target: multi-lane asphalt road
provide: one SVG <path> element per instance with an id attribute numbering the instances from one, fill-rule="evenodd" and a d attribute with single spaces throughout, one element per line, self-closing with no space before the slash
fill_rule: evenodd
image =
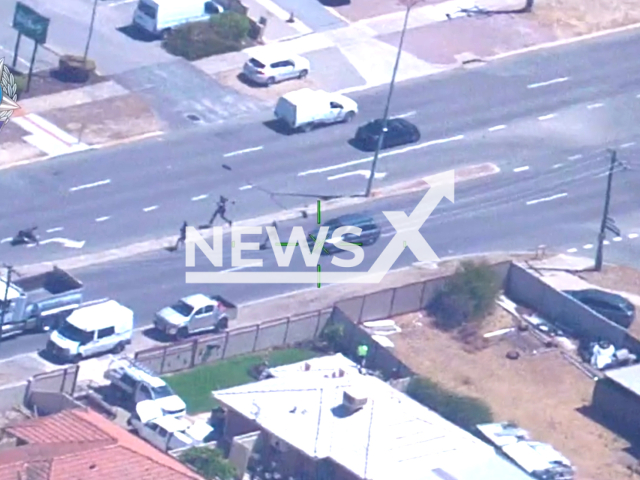
<path id="1" fill-rule="evenodd" d="M 64 238 L 86 242 L 82 252 L 99 250 L 176 232 L 182 220 L 202 224 L 212 213 L 215 199 L 220 193 L 237 201 L 228 213 L 235 219 L 244 219 L 308 203 L 310 199 L 293 195 L 271 196 L 264 191 L 286 194 L 352 194 L 364 191 L 365 176 L 354 172 L 370 168 L 370 155 L 355 150 L 348 142 L 357 125 L 337 125 L 307 134 L 284 136 L 261 123 L 268 118 L 255 118 L 252 122 L 215 129 L 195 130 L 118 148 L 83 153 L 4 172 L 0 178 L 6 201 L 0 206 L 0 240 L 28 225 L 38 225 L 44 238 Z M 621 52 L 631 57 L 640 47 L 634 36 L 624 35 L 611 40 L 586 43 L 499 61 L 482 68 L 398 85 L 393 102 L 393 115 L 405 115 L 420 127 L 423 137 L 419 144 L 385 153 L 378 168 L 385 176 L 377 181 L 377 186 L 472 163 L 490 159 L 505 169 L 531 154 L 540 165 L 560 163 L 566 157 L 606 146 L 625 144 L 634 141 L 637 112 L 640 107 L 640 67 L 629 61 L 611 62 Z M 78 254 L 76 250 L 53 243 L 38 248 L 17 250 L 1 243 L 0 256 L 20 264 Z M 352 95 L 360 102 L 359 123 L 378 116 L 382 109 L 386 91 L 379 89 Z M 222 168 L 223 163 L 233 167 L 232 173 Z M 608 68 L 593 68 L 607 63 Z"/>
<path id="2" fill-rule="evenodd" d="M 440 257 L 492 250 L 531 249 L 541 244 L 564 249 L 582 248 L 593 242 L 602 210 L 608 147 L 618 147 L 620 158 L 632 168 L 617 172 L 612 213 L 627 236 L 640 228 L 637 159 L 640 140 L 636 128 L 640 103 L 640 65 L 625 61 L 612 61 L 624 52 L 625 58 L 632 58 L 640 48 L 636 36 L 624 35 L 498 61 L 486 67 L 398 85 L 394 99 L 393 115 L 404 115 L 420 127 L 423 137 L 419 144 L 384 153 L 378 171 L 387 174 L 376 182 L 378 186 L 466 165 L 491 162 L 502 169 L 497 175 L 457 185 L 455 204 L 444 201 L 421 230 Z M 354 194 L 364 190 L 365 177 L 355 172 L 370 167 L 370 155 L 359 152 L 347 143 L 357 125 L 334 126 L 303 135 L 285 136 L 264 125 L 258 117 L 253 122 L 216 129 L 197 130 L 112 149 L 79 154 L 2 172 L 0 180 L 5 200 L 0 207 L 0 237 L 8 237 L 24 226 L 38 225 L 44 238 L 56 237 L 88 242 L 81 250 L 50 244 L 32 248 L 10 247 L 7 242 L 0 244 L 2 260 L 19 265 L 115 247 L 176 232 L 183 219 L 195 224 L 206 222 L 220 193 L 237 201 L 227 212 L 235 221 L 315 202 L 313 195 Z M 198 290 L 215 291 L 241 303 L 313 285 L 185 285 L 184 254 L 161 251 L 124 261 L 87 268 L 75 272 L 86 284 L 87 298 L 113 297 L 137 310 L 139 326 L 149 323 L 155 310 L 171 299 Z M 367 247 L 362 269 L 367 269 L 394 233 L 381 211 L 414 209 L 421 194 L 371 202 L 366 208 L 383 226 L 384 236 L 376 246 Z M 386 91 L 380 89 L 352 95 L 360 103 L 360 123 L 381 113 Z M 17 338 L 4 344 L 1 357 L 36 349 L 44 340 L 41 336 Z M 634 260 L 633 242 L 611 242 L 608 259 Z M 275 268 L 272 251 L 255 254 L 264 260 L 264 268 Z M 414 256 L 408 250 L 396 261 L 396 268 L 414 261 Z M 290 269 L 304 268 L 297 252 Z M 323 271 L 331 271 L 330 258 L 322 258 Z M 312 196 L 270 195 L 264 191 Z M 206 268 L 205 258 L 199 255 L 197 266 Z M 292 224 L 280 224 L 283 234 Z"/>

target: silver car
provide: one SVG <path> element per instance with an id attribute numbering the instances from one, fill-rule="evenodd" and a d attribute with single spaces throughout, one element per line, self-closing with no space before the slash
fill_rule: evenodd
<path id="1" fill-rule="evenodd" d="M 310 73 L 310 62 L 306 59 L 297 55 L 282 56 L 281 54 L 275 55 L 270 55 L 262 54 L 251 58 L 246 62 L 243 68 L 244 75 L 250 80 L 258 84 L 265 85 L 269 85 L 291 79 L 303 79 Z"/>

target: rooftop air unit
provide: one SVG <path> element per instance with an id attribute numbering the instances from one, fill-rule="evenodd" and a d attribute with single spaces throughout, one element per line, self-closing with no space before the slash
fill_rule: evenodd
<path id="1" fill-rule="evenodd" d="M 363 408 L 366 404 L 368 400 L 366 396 L 363 392 L 359 392 L 352 390 L 345 390 L 343 394 L 343 400 L 342 404 L 345 409 L 347 409 L 351 414 Z"/>

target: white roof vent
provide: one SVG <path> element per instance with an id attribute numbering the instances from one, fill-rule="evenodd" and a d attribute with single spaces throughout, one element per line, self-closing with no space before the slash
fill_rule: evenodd
<path id="1" fill-rule="evenodd" d="M 345 390 L 343 394 L 343 401 L 342 403 L 343 407 L 351 413 L 353 413 L 363 408 L 366 404 L 368 400 L 365 393 L 354 390 Z"/>

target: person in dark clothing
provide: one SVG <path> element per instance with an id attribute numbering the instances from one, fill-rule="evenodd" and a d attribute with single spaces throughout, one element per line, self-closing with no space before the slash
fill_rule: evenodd
<path id="1" fill-rule="evenodd" d="M 209 226 L 212 226 L 215 219 L 219 216 L 231 226 L 233 222 L 226 217 L 226 205 L 229 200 L 225 197 L 221 195 L 219 200 L 217 203 L 217 207 L 211 218 L 209 222 Z M 232 204 L 236 204 L 233 201 Z"/>
<path id="2" fill-rule="evenodd" d="M 17 243 L 34 243 L 39 246 L 39 240 L 34 231 L 39 227 L 35 226 L 28 229 L 22 230 L 19 231 L 15 238 L 17 241 Z"/>
<path id="3" fill-rule="evenodd" d="M 180 229 L 180 233 L 178 238 L 174 247 L 174 250 L 176 250 L 181 246 L 179 245 L 184 245 L 186 241 L 186 234 L 188 223 L 184 221 Z"/>
<path id="4" fill-rule="evenodd" d="M 268 240 L 269 242 L 269 236 L 267 231 L 264 239 L 260 245 L 260 250 L 263 250 L 267 248 Z M 271 225 L 277 231 L 278 226 L 276 221 L 274 220 Z"/>

